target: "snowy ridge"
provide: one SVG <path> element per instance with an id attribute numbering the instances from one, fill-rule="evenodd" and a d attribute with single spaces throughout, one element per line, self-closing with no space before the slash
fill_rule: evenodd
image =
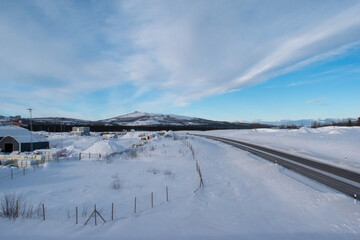
<path id="1" fill-rule="evenodd" d="M 216 121 L 199 118 L 183 116 L 171 114 L 158 114 L 141 112 L 135 111 L 135 112 L 107 119 L 95 121 L 90 121 L 78 119 L 68 118 L 47 117 L 41 118 L 34 118 L 33 121 L 34 123 L 43 124 L 52 124 L 59 125 L 57 124 L 72 125 L 88 125 L 123 126 L 216 126 L 226 128 L 249 128 L 250 124 L 248 123 L 232 123 L 224 121 Z M 23 123 L 28 123 L 30 119 L 24 119 Z"/>
<path id="2" fill-rule="evenodd" d="M 99 122 L 107 123 L 111 123 L 119 125 L 130 125 L 134 126 L 153 125 L 200 125 L 205 123 L 207 124 L 211 122 L 216 122 L 214 121 L 208 120 L 183 116 L 168 114 L 157 114 L 141 112 L 135 111 L 135 112 L 104 120 L 100 120 Z"/>

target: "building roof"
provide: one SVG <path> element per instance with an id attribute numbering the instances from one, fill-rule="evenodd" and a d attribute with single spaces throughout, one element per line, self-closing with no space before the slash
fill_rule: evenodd
<path id="1" fill-rule="evenodd" d="M 30 135 L 30 131 L 24 128 L 16 126 L 0 126 L 0 137 L 11 136 L 28 135 Z"/>
<path id="2" fill-rule="evenodd" d="M 7 137 L 5 136 L 10 136 L 16 139 L 18 142 L 23 143 L 30 143 L 31 141 L 31 135 L 30 131 L 24 128 L 19 127 L 15 126 L 0 126 L 0 138 Z M 33 134 L 32 137 L 32 142 L 47 142 L 48 140 L 44 137 L 39 135 Z"/>
<path id="3" fill-rule="evenodd" d="M 32 141 L 33 143 L 38 142 L 48 142 L 48 141 L 45 137 L 37 135 L 33 135 L 31 139 L 31 136 L 29 135 L 21 135 L 17 136 L 9 136 L 14 138 L 20 143 L 31 143 L 31 140 L 33 140 Z"/>

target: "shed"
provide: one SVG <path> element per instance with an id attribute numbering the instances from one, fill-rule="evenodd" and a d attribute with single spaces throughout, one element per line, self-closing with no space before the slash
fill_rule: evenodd
<path id="1" fill-rule="evenodd" d="M 70 135 L 86 136 L 89 136 L 90 134 L 90 127 L 73 127 L 71 133 L 70 131 Z"/>
<path id="2" fill-rule="evenodd" d="M 0 152 L 9 152 L 18 151 L 20 152 L 31 151 L 31 144 L 33 145 L 32 150 L 41 149 L 49 149 L 49 143 L 45 137 L 37 135 L 31 135 L 31 132 L 26 129 L 20 127 L 12 126 L 6 126 L 4 127 L 0 127 Z"/>

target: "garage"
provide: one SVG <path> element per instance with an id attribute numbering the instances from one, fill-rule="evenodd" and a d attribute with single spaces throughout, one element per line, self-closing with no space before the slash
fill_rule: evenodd
<path id="1" fill-rule="evenodd" d="M 23 152 L 27 152 L 38 149 L 49 149 L 49 143 L 45 137 L 40 135 L 32 134 L 26 129 L 19 127 L 9 126 L 4 127 L 0 127 L 0 152 L 9 153 L 16 151 Z"/>

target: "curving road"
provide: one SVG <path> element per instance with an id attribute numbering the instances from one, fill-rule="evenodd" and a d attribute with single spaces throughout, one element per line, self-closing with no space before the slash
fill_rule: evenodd
<path id="1" fill-rule="evenodd" d="M 236 140 L 225 138 L 205 135 L 193 134 L 196 136 L 203 137 L 225 143 L 249 152 L 260 157 L 280 165 L 321 183 L 357 199 L 359 199 L 360 193 L 360 174 L 355 172 L 326 164 L 302 157 L 260 146 Z"/>

